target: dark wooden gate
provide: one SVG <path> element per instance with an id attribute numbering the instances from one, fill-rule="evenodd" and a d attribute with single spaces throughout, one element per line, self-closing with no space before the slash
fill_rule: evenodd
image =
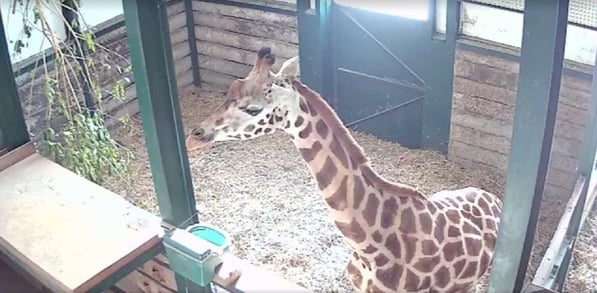
<path id="1" fill-rule="evenodd" d="M 419 20 L 346 6 L 330 1 L 316 1 L 315 10 L 299 0 L 298 10 L 301 66 L 301 78 L 310 86 L 322 93 L 331 103 L 348 127 L 373 134 L 382 139 L 398 142 L 409 148 L 428 148 L 447 153 L 450 126 L 457 5 L 456 1 L 448 0 L 447 34 L 435 33 L 435 0 L 430 0 L 428 20 Z"/>

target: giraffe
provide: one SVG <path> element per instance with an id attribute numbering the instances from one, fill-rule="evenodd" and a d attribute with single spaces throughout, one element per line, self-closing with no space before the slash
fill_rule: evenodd
<path id="1" fill-rule="evenodd" d="M 234 80 L 230 85 L 224 102 L 209 116 L 192 129 L 186 140 L 187 152 L 207 147 L 215 142 L 253 139 L 279 130 L 288 134 L 306 163 L 318 186 L 329 211 L 329 216 L 352 250 L 346 269 L 347 276 L 357 292 L 469 292 L 491 266 L 502 206 L 501 198 L 478 188 L 470 187 L 457 190 L 444 190 L 427 197 L 411 186 L 386 180 L 375 171 L 366 155 L 334 111 L 320 95 L 299 81 L 298 56 L 286 60 L 276 74 L 270 70 L 276 59 L 269 47 L 262 47 L 253 67 L 246 78 Z"/>

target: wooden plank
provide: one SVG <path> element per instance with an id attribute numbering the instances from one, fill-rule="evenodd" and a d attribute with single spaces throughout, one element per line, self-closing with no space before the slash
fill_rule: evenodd
<path id="1" fill-rule="evenodd" d="M 168 266 L 167 259 L 163 262 L 164 257 L 161 254 L 162 258 L 156 258 L 146 263 L 141 267 L 137 270 L 141 271 L 155 280 L 160 283 L 161 286 L 168 288 L 175 291 L 177 289 L 175 276 Z"/>
<path id="2" fill-rule="evenodd" d="M 36 280 L 30 277 L 17 267 L 10 263 L 7 257 L 0 252 L 0 292 L 15 293 L 43 293 L 43 286 Z"/>
<path id="3" fill-rule="evenodd" d="M 0 173 L 0 186 L 4 186 L 0 198 L 0 249 L 6 254 L 16 260 L 36 278 L 54 290 L 64 292 L 85 292 L 140 255 L 160 242 L 163 231 L 160 225 L 160 219 L 128 202 L 121 197 L 81 177 L 38 154 L 34 154 Z"/>
<path id="4" fill-rule="evenodd" d="M 180 43 L 172 47 L 173 58 L 175 61 L 181 59 L 190 55 L 191 53 L 189 44 L 186 42 L 180 42 Z"/>
<path id="5" fill-rule="evenodd" d="M 188 32 L 185 26 L 184 28 L 179 28 L 174 31 L 173 30 L 170 34 L 170 41 L 172 46 L 176 46 L 182 43 L 187 43 L 188 41 Z"/>
<path id="6" fill-rule="evenodd" d="M 249 20 L 210 13 L 206 13 L 201 11 L 194 11 L 195 25 L 202 26 L 238 33 L 244 35 L 269 39 L 294 44 L 298 44 L 298 36 L 296 28 L 292 28 L 285 26 L 281 26 Z"/>
<path id="7" fill-rule="evenodd" d="M 177 31 L 177 30 L 182 28 L 186 28 L 187 23 L 186 22 L 186 15 L 185 10 L 181 12 L 173 15 L 169 15 L 168 20 L 169 26 L 169 30 L 172 32 Z"/>
<path id="8" fill-rule="evenodd" d="M 211 70 L 216 72 L 225 74 L 233 76 L 240 78 L 244 78 L 248 74 L 252 68 L 252 66 L 240 63 L 230 61 L 206 55 L 200 54 L 198 59 L 199 61 L 199 67 Z"/>
<path id="9" fill-rule="evenodd" d="M 220 44 L 251 51 L 256 52 L 261 48 L 267 46 L 271 47 L 274 53 L 281 58 L 291 58 L 298 55 L 298 45 L 291 44 L 266 38 L 261 38 L 249 36 L 237 33 L 220 30 L 204 26 L 199 26 L 195 25 L 195 31 L 198 41 L 205 41 Z"/>
<path id="10" fill-rule="evenodd" d="M 193 10 L 222 15 L 241 19 L 250 20 L 286 27 L 297 28 L 297 20 L 295 16 L 291 16 L 278 13 L 259 10 L 240 7 L 228 5 L 218 4 L 200 1 L 193 1 Z"/>
<path id="11" fill-rule="evenodd" d="M 202 81 L 212 84 L 216 85 L 221 86 L 227 89 L 230 86 L 231 82 L 238 78 L 235 77 L 217 72 L 204 68 L 200 68 L 201 72 Z"/>
<path id="12" fill-rule="evenodd" d="M 198 41 L 197 44 L 198 53 L 204 55 L 220 58 L 226 60 L 248 65 L 251 66 L 256 62 L 257 56 L 254 51 L 246 50 L 242 49 L 214 43 L 206 41 Z"/>
<path id="13" fill-rule="evenodd" d="M 508 156 L 492 151 L 481 148 L 473 145 L 469 145 L 461 142 L 456 141 L 452 141 L 450 145 L 450 152 L 459 157 L 466 158 L 472 161 L 477 162 L 483 163 L 495 167 L 503 172 L 505 172 L 507 168 L 508 160 Z"/>
<path id="14" fill-rule="evenodd" d="M 10 167 L 35 153 L 35 148 L 34 143 L 31 141 L 5 154 L 0 157 L 0 172 Z"/>
<path id="15" fill-rule="evenodd" d="M 167 11 L 168 17 L 170 17 L 177 14 L 185 12 L 185 8 L 184 1 L 180 1 L 177 3 L 168 3 Z"/>
<path id="16" fill-rule="evenodd" d="M 178 60 L 174 60 L 175 72 L 177 78 L 182 77 L 185 73 L 191 69 L 192 69 L 191 56 L 189 55 Z"/>

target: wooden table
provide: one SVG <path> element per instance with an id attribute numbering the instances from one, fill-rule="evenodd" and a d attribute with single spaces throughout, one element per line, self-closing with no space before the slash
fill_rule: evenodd
<path id="1" fill-rule="evenodd" d="M 35 279 L 51 290 L 59 292 L 86 292 L 96 286 L 133 260 L 160 244 L 163 230 L 160 226 L 160 219 L 128 202 L 121 197 L 83 178 L 34 152 L 21 160 L 0 171 L 0 252 L 26 271 Z M 22 148 L 12 152 L 24 152 Z"/>

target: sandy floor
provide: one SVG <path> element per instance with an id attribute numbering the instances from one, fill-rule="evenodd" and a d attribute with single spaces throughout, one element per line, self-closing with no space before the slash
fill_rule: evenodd
<path id="1" fill-rule="evenodd" d="M 306 166 L 291 142 L 280 133 L 250 141 L 220 144 L 207 151 L 194 154 L 189 158 L 200 219 L 221 227 L 233 235 L 235 252 L 238 256 L 258 265 L 279 273 L 285 278 L 318 292 L 329 292 L 333 290 L 344 292 L 351 290 L 344 273 L 349 249 L 329 219 L 327 209 Z M 397 144 L 381 141 L 371 136 L 355 133 L 355 137 L 368 154 L 379 173 L 390 179 L 413 185 L 428 195 L 443 189 L 477 186 L 498 194 L 503 194 L 502 177 L 478 170 L 469 170 L 432 152 L 406 149 Z M 115 137 L 136 152 L 137 158 L 131 168 L 136 180 L 114 179 L 105 186 L 137 204 L 157 214 L 158 210 L 140 124 L 137 115 L 129 128 L 119 130 Z M 593 252 L 597 244 L 597 212 L 593 211 L 585 226 L 577 246 L 578 251 L 569 274 L 568 292 L 586 292 L 597 289 L 597 254 Z M 531 277 L 548 245 L 565 204 L 561 199 L 545 198 L 543 205 L 528 276 Z M 188 92 L 180 95 L 183 120 L 187 129 L 207 115 L 221 100 L 221 94 Z M 484 291 L 481 283 L 478 292 Z"/>

